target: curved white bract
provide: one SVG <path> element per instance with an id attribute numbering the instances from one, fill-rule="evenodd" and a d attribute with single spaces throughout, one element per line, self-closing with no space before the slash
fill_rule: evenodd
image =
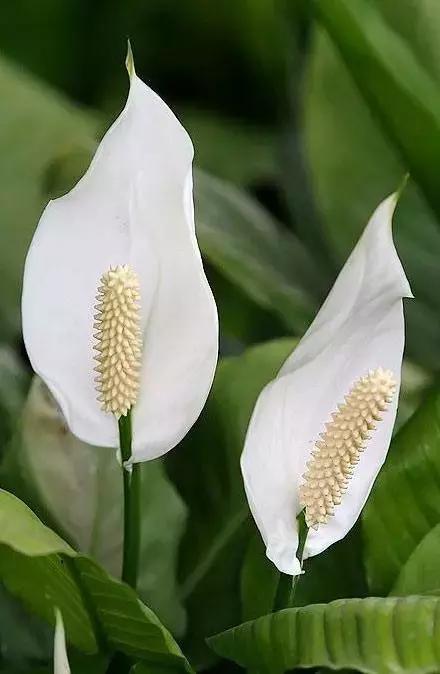
<path id="1" fill-rule="evenodd" d="M 179 442 L 193 424 L 203 407 L 211 385 L 217 360 L 218 330 L 216 306 L 204 272 L 195 233 L 192 184 L 193 147 L 188 134 L 164 102 L 139 79 L 132 68 L 129 94 L 125 108 L 102 140 L 87 173 L 68 194 L 49 203 L 42 215 L 27 255 L 24 276 L 22 307 L 24 340 L 33 368 L 43 378 L 60 405 L 72 432 L 90 445 L 118 446 L 117 422 L 113 414 L 102 410 L 95 391 L 94 312 L 95 298 L 100 277 L 111 268 L 128 265 L 139 279 L 140 309 L 139 323 L 142 347 L 139 376 L 139 394 L 133 410 L 133 462 L 152 459 L 166 452 Z"/>
<path id="2" fill-rule="evenodd" d="M 395 393 L 383 412 L 383 416 L 365 446 L 346 486 L 346 490 L 331 517 L 325 518 L 316 530 L 310 529 L 305 548 L 305 557 L 317 554 L 345 535 L 355 523 L 387 454 L 396 414 L 404 343 L 403 297 L 412 297 L 410 289 L 392 240 L 392 218 L 397 199 L 397 195 L 391 195 L 376 210 L 311 326 L 276 377 L 261 393 L 251 419 L 241 460 L 242 472 L 250 506 L 267 548 L 267 554 L 281 572 L 299 574 L 300 566 L 296 556 L 298 537 L 296 517 L 304 505 L 304 480 L 314 451 L 338 407 L 356 383 L 372 371 L 384 370 L 392 372 Z"/>

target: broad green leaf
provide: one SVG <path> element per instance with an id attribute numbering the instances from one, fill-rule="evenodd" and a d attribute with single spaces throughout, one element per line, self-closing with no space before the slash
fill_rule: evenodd
<path id="1" fill-rule="evenodd" d="M 122 558 L 123 514 L 122 474 L 114 449 L 93 447 L 82 442 L 70 433 L 58 408 L 47 388 L 39 378 L 35 377 L 22 415 L 20 431 L 7 456 L 7 463 L 3 470 L 3 483 L 29 503 L 52 526 L 73 543 L 76 549 L 95 558 L 110 574 L 120 576 Z M 183 631 L 185 617 L 183 608 L 179 600 L 176 578 L 177 552 L 185 521 L 185 506 L 165 474 L 162 461 L 154 461 L 142 465 L 141 556 L 139 587 L 139 594 L 175 634 Z M 17 473 L 20 478 L 20 486 L 16 481 Z"/>
<path id="2" fill-rule="evenodd" d="M 388 594 L 395 582 L 402 568 L 423 538 L 440 522 L 440 393 L 436 389 L 398 433 L 392 443 L 387 461 L 379 475 L 363 513 L 363 528 L 365 544 L 365 559 L 370 589 L 375 594 Z"/>
<path id="3" fill-rule="evenodd" d="M 440 215 L 440 200 L 436 176 L 436 168 L 440 154 L 440 93 L 434 80 L 413 54 L 411 48 L 382 18 L 379 10 L 364 0 L 354 3 L 349 0 L 319 0 L 312 3 L 316 14 L 340 52 L 362 94 L 383 125 L 386 132 L 398 149 L 411 173 L 417 181 L 427 200 L 435 211 Z"/>
<path id="4" fill-rule="evenodd" d="M 8 589 L 36 613 L 52 624 L 54 620 L 54 606 L 58 606 L 63 615 L 68 640 L 85 653 L 95 653 L 99 645 L 151 663 L 163 663 L 181 670 L 189 670 L 188 664 L 175 641 L 153 612 L 142 603 L 131 588 L 110 576 L 93 560 L 75 552 L 55 534 L 46 528 L 29 509 L 13 495 L 0 490 L 0 512 L 2 520 L 8 516 L 14 524 L 14 531 L 0 527 L 0 578 Z"/>
<path id="5" fill-rule="evenodd" d="M 188 638 L 183 648 L 195 665 L 206 664 L 205 638 L 211 634 L 234 624 L 241 619 L 240 594 L 240 570 L 249 533 L 253 530 L 243 488 L 239 464 L 239 460 L 249 419 L 257 397 L 264 385 L 274 377 L 283 362 L 294 346 L 294 341 L 285 339 L 264 344 L 247 350 L 242 356 L 224 359 L 220 362 L 208 402 L 200 418 L 179 449 L 166 459 L 171 477 L 189 508 L 189 526 L 182 543 L 180 573 L 182 592 L 188 611 Z"/>
<path id="6" fill-rule="evenodd" d="M 44 526 L 35 514 L 22 502 L 13 495 L 0 489 L 0 543 L 8 546 L 19 553 L 35 556 L 41 556 L 59 553 L 74 557 L 75 551 L 48 527 Z"/>
<path id="7" fill-rule="evenodd" d="M 421 594 L 440 595 L 440 524 L 438 524 L 426 535 L 415 549 L 402 569 L 392 590 L 392 595 L 401 596 L 413 594 Z"/>
<path id="8" fill-rule="evenodd" d="M 304 109 L 304 139 L 314 191 L 325 231 L 340 266 L 344 262 L 377 204 L 398 186 L 407 168 L 369 110 L 352 80 L 349 72 L 327 35 L 321 30 L 317 30 L 305 82 Z M 407 322 L 407 352 L 415 360 L 430 367 L 439 367 L 440 326 L 436 318 L 440 310 L 440 299 L 436 289 L 440 284 L 440 268 L 437 262 L 440 256 L 440 231 L 438 225 L 415 185 L 410 182 L 404 191 L 398 206 L 394 223 L 394 237 L 417 301 L 408 301 L 405 306 Z M 395 14 L 400 16 L 400 7 L 409 5 L 406 1 L 398 5 L 392 3 Z M 422 17 L 416 16 L 412 26 L 420 25 Z M 425 24 L 431 20 L 428 13 L 424 20 Z"/>
<path id="9" fill-rule="evenodd" d="M 332 669 L 348 668 L 371 674 L 396 674 L 400 673 L 423 674 L 438 672 L 440 665 L 440 624 L 437 619 L 440 608 L 440 599 L 433 597 L 422 597 L 414 596 L 403 598 L 375 598 L 338 600 L 329 604 L 316 604 L 297 609 L 287 609 L 238 626 L 209 639 L 209 644 L 217 654 L 230 659 L 245 667 L 260 671 L 279 673 L 298 667 L 328 667 Z"/>

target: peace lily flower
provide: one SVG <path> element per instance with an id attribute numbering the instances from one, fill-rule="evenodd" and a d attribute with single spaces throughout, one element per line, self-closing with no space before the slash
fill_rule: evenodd
<path id="1" fill-rule="evenodd" d="M 282 367 L 276 378 L 263 389 L 256 404 L 250 423 L 241 460 L 242 471 L 249 505 L 266 546 L 266 554 L 282 573 L 297 575 L 302 571 L 298 556 L 298 514 L 303 512 L 309 529 L 305 543 L 304 558 L 316 555 L 347 534 L 357 519 L 387 454 L 396 414 L 404 343 L 403 297 L 413 297 L 392 240 L 392 218 L 397 200 L 396 193 L 380 203 L 310 328 Z"/>
<path id="2" fill-rule="evenodd" d="M 55 611 L 56 619 L 56 623 L 54 641 L 54 674 L 70 674 L 71 670 L 69 665 L 66 648 L 65 633 L 62 615 L 58 607 Z"/>
<path id="3" fill-rule="evenodd" d="M 177 444 L 196 420 L 208 396 L 217 360 L 218 330 L 216 306 L 204 272 L 195 233 L 192 178 L 193 147 L 189 136 L 165 103 L 137 77 L 129 56 L 130 90 L 123 112 L 103 138 L 87 173 L 68 194 L 49 203 L 42 215 L 28 253 L 25 266 L 22 305 L 24 339 L 33 368 L 41 376 L 59 404 L 73 434 L 93 445 L 118 447 L 118 419 L 133 408 L 133 440 L 132 463 L 157 458 Z"/>

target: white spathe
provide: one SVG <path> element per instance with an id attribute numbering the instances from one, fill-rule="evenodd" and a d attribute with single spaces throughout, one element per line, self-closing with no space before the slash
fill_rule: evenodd
<path id="1" fill-rule="evenodd" d="M 404 344 L 403 297 L 413 297 L 392 239 L 392 219 L 398 196 L 393 194 L 380 204 L 367 226 L 311 326 L 294 351 L 283 365 L 276 378 L 265 387 L 258 398 L 250 423 L 241 460 L 242 473 L 250 507 L 266 546 L 266 554 L 281 572 L 294 575 L 300 573 L 300 565 L 296 555 L 298 544 L 298 527 L 296 517 L 300 510 L 299 491 L 311 452 L 333 413 L 358 379 L 379 367 L 391 370 L 397 383 L 396 393 L 363 452 L 340 505 L 336 506 L 334 516 L 316 530 L 310 529 L 303 557 L 316 555 L 347 534 L 357 519 L 387 454 L 396 415 Z"/>
<path id="2" fill-rule="evenodd" d="M 118 426 L 114 416 L 101 410 L 95 387 L 93 328 L 97 289 L 101 275 L 112 266 L 127 264 L 137 273 L 140 283 L 143 351 L 139 398 L 133 410 L 133 462 L 148 460 L 164 454 L 182 439 L 201 412 L 211 386 L 217 361 L 218 325 L 216 306 L 204 272 L 195 232 L 192 178 L 193 147 L 188 134 L 165 103 L 139 79 L 130 63 L 130 90 L 125 108 L 104 137 L 86 174 L 68 194 L 49 203 L 41 217 L 27 256 L 24 273 L 22 309 L 24 339 L 32 366 L 45 382 L 60 405 L 71 431 L 82 440 L 94 445 L 118 447 Z"/>
<path id="3" fill-rule="evenodd" d="M 69 665 L 66 648 L 65 631 L 61 612 L 57 607 L 55 610 L 56 619 L 56 623 L 54 641 L 54 674 L 70 674 L 71 670 Z"/>

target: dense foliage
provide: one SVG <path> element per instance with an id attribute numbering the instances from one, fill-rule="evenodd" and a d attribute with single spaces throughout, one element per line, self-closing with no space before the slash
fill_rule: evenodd
<path id="1" fill-rule="evenodd" d="M 54 604 L 63 612 L 72 674 L 234 671 L 236 663 L 251 670 L 279 672 L 298 667 L 349 669 L 366 672 L 435 672 L 440 670 L 439 598 L 440 580 L 440 400 L 436 377 L 440 359 L 440 203 L 438 183 L 440 160 L 440 6 L 433 0 L 316 0 L 309 2 L 228 0 L 218 3 L 158 1 L 132 3 L 40 0 L 36 5 L 20 0 L 3 7 L 0 25 L 0 458 L 0 673 L 44 674 L 52 671 Z M 123 104 L 126 87 L 123 65 L 127 34 L 132 40 L 138 72 L 173 106 L 192 136 L 196 150 L 195 198 L 197 234 L 209 280 L 218 304 L 221 332 L 221 356 L 212 391 L 201 417 L 182 443 L 163 459 L 142 464 L 142 529 L 139 597 L 119 580 L 122 550 L 122 488 L 119 463 L 112 449 L 90 447 L 71 435 L 42 382 L 32 375 L 21 341 L 20 292 L 25 253 L 44 203 L 71 188 L 84 171 L 105 128 Z M 407 343 L 397 429 L 388 458 L 359 522 L 346 538 L 306 563 L 293 608 L 272 614 L 280 575 L 267 560 L 244 495 L 239 463 L 248 421 L 260 390 L 272 379 L 311 321 L 373 209 L 383 197 L 397 188 L 408 171 L 411 177 L 399 202 L 394 227 L 395 241 L 416 299 L 406 301 Z"/>

